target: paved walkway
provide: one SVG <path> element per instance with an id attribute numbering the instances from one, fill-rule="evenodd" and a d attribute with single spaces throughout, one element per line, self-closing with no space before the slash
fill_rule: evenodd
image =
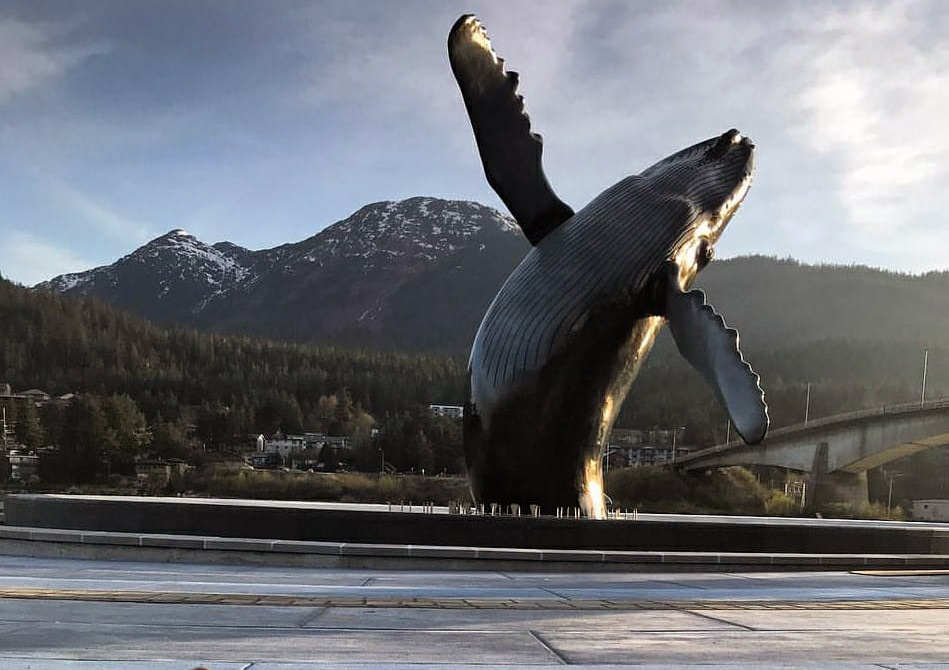
<path id="1" fill-rule="evenodd" d="M 211 670 L 297 670 L 317 668 L 483 668 L 579 666 L 654 668 L 779 668 L 808 667 L 949 669 L 949 572 L 596 574 L 336 570 L 140 563 L 0 557 L 0 668 L 7 670 L 170 670 L 203 666 Z"/>

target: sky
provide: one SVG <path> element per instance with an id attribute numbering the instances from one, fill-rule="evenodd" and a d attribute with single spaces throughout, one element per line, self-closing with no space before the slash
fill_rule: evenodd
<path id="1" fill-rule="evenodd" d="M 556 193 L 577 210 L 606 187 L 675 151 L 735 126 L 757 145 L 755 185 L 717 246 L 717 258 L 756 253 L 842 264 L 863 264 L 914 273 L 949 267 L 949 1 L 788 1 L 433 0 L 5 0 L 0 6 L 0 275 L 26 285 L 111 262 L 170 229 L 183 228 L 207 242 L 227 240 L 255 250 L 304 239 L 369 203 L 421 195 L 478 201 L 504 209 L 485 181 L 464 107 L 447 61 L 446 34 L 460 13 L 478 14 L 509 69 L 518 71 L 533 129 L 544 137 L 544 167 Z"/>

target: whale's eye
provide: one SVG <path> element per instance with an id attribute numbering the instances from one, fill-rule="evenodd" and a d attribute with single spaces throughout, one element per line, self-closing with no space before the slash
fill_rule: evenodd
<path id="1" fill-rule="evenodd" d="M 702 269 L 710 263 L 714 256 L 714 249 L 710 241 L 703 239 L 700 243 L 699 250 L 698 248 L 696 261 L 699 269 Z"/>

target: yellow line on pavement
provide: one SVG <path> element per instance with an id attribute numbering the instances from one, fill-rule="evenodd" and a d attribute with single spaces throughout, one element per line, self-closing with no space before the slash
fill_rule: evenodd
<path id="1" fill-rule="evenodd" d="M 52 589 L 25 587 L 2 587 L 0 591 L 0 598 L 13 599 L 57 600 L 161 604 L 198 604 L 254 606 L 369 608 L 391 608 L 561 610 L 784 610 L 794 609 L 817 610 L 932 609 L 949 609 L 949 598 L 873 600 L 793 601 L 738 600 L 666 601 L 625 599 L 603 600 L 574 600 L 551 598 L 477 598 L 343 597 L 306 596 L 302 595 L 175 592 L 119 590 Z"/>
<path id="2" fill-rule="evenodd" d="M 860 570 L 850 571 L 854 574 L 873 576 L 921 576 L 944 575 L 949 575 L 949 570 L 935 569 L 927 570 Z"/>

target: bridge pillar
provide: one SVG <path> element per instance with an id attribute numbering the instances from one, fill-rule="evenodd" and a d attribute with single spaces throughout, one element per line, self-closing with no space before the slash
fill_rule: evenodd
<path id="1" fill-rule="evenodd" d="M 814 481 L 812 487 L 813 494 L 807 505 L 808 510 L 818 509 L 827 503 L 847 503 L 856 506 L 861 506 L 869 503 L 867 477 L 866 472 L 852 473 L 840 471 L 838 472 L 819 474 L 813 477 Z"/>
<path id="2" fill-rule="evenodd" d="M 828 456 L 829 444 L 821 441 L 815 455 L 815 461 L 808 484 L 811 491 L 810 500 L 805 501 L 806 508 L 812 511 L 819 508 L 828 503 L 845 503 L 857 506 L 869 504 L 867 472 L 852 473 L 842 471 L 828 472 Z"/>

